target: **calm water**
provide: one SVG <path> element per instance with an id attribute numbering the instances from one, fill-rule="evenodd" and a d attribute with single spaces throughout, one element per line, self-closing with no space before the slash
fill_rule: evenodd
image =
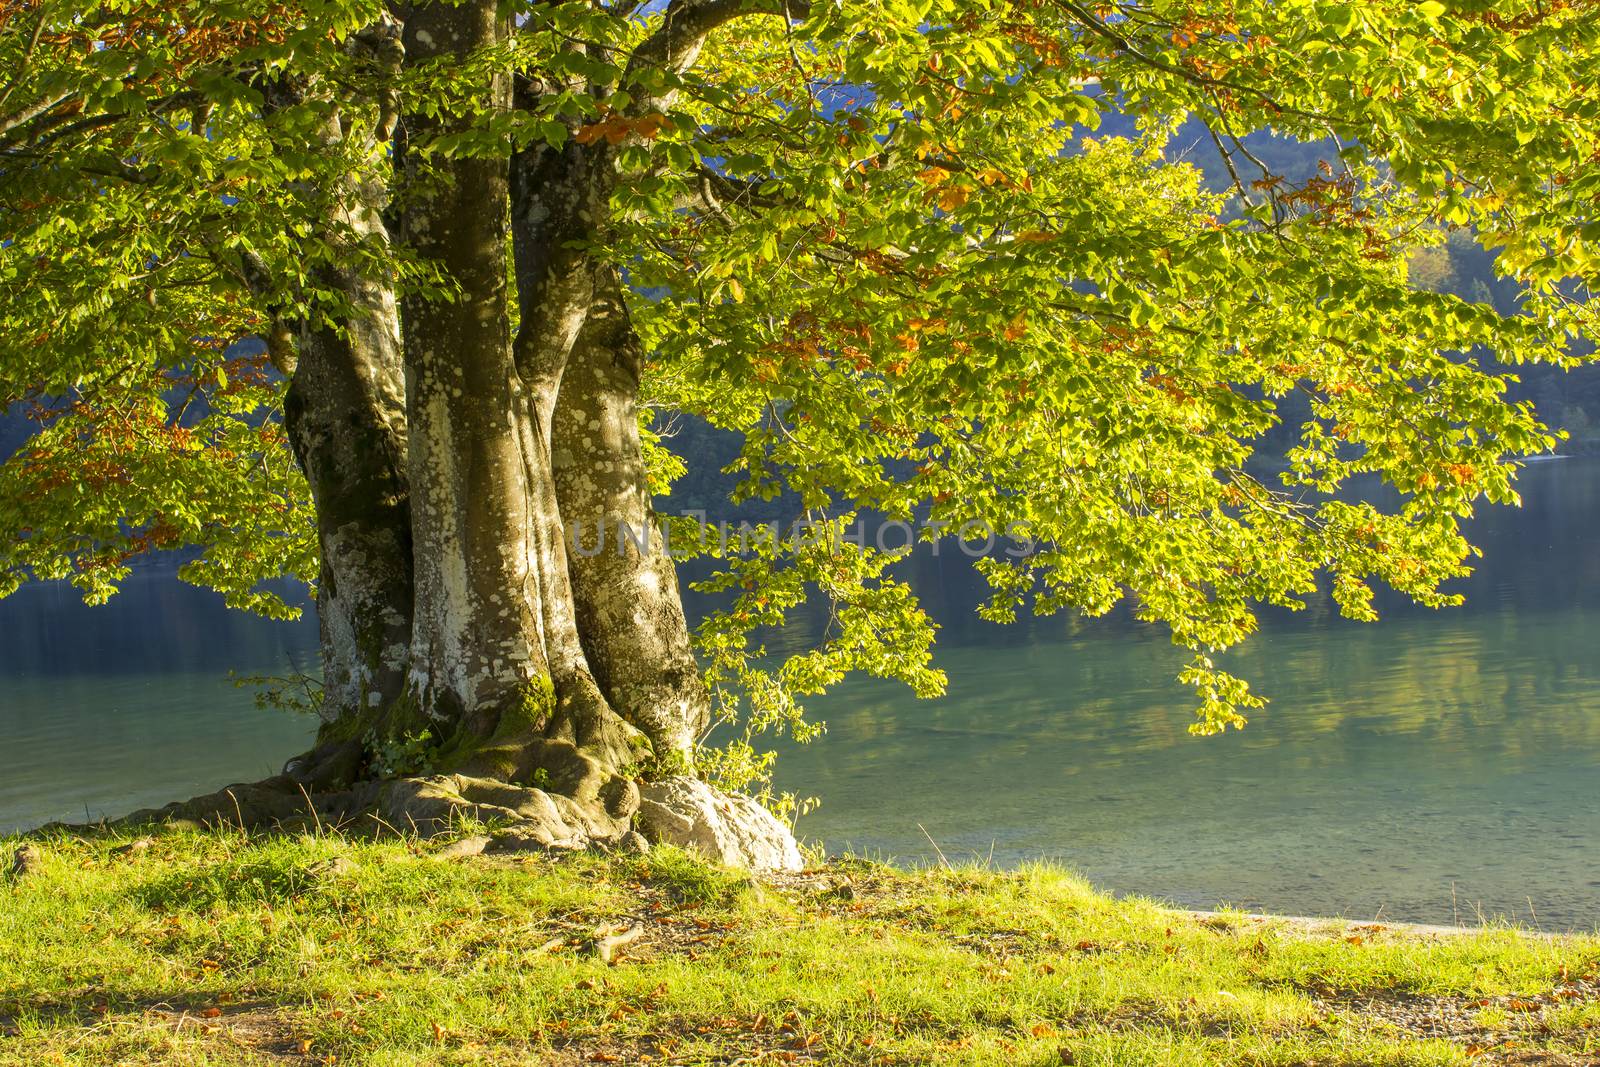
<path id="1" fill-rule="evenodd" d="M 296 623 L 277 623 L 225 609 L 216 595 L 181 583 L 170 571 L 138 574 L 104 607 L 87 608 L 75 590 L 64 583 L 30 584 L 0 603 L 0 750 L 6 766 L 0 777 L 0 831 L 31 826 L 46 821 L 115 815 L 276 772 L 287 758 L 303 750 L 315 728 L 309 719 L 255 708 L 252 690 L 236 688 L 227 674 L 288 675 L 315 665 L 317 628 L 311 617 Z"/>
<path id="2" fill-rule="evenodd" d="M 894 684 L 855 683 L 812 705 L 830 725 L 825 739 L 786 754 L 780 784 L 822 797 L 822 808 L 801 820 L 801 832 L 829 844 L 909 861 L 933 859 L 930 836 L 948 856 L 992 857 L 997 864 L 1050 856 L 1108 887 L 1196 905 L 1446 922 L 1498 915 L 1549 928 L 1600 927 L 1600 661 L 1600 461 L 1564 460 L 1533 464 L 1521 479 L 1526 508 L 1485 513 L 1473 530 L 1487 557 L 1464 587 L 1469 607 L 1438 613 L 1394 604 L 1377 627 L 1344 622 L 1321 604 L 1295 616 L 1274 616 L 1231 664 L 1275 701 L 1242 732 L 1205 740 L 1189 736 L 1187 694 L 1170 680 L 1183 657 L 1156 633 L 1117 618 L 1084 624 L 1060 618 L 995 629 L 970 615 L 982 588 L 954 554 L 916 560 L 915 582 L 944 628 L 939 659 L 952 678 L 947 698 L 917 702 Z M 258 710 L 224 678 L 227 668 L 271 674 L 313 657 L 314 626 L 266 623 L 224 612 L 210 595 L 149 574 L 105 608 L 82 609 L 69 589 L 30 587 L 0 605 L 0 828 L 125 810 L 274 770 L 306 742 L 306 722 Z"/>

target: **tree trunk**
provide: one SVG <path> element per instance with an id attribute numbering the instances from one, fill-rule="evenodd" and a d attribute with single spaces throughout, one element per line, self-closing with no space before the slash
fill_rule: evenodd
<path id="1" fill-rule="evenodd" d="M 398 330 L 388 291 L 353 276 L 336 279 L 361 313 L 348 330 L 307 333 L 288 413 L 324 526 L 323 639 L 331 725 L 324 734 L 358 746 L 378 773 L 431 769 L 538 785 L 621 819 L 638 804 L 632 773 L 651 754 L 685 764 L 707 717 L 708 701 L 693 658 L 671 561 L 656 535 L 642 551 L 616 536 L 619 525 L 642 532 L 652 521 L 638 433 L 639 343 L 628 322 L 622 285 L 584 248 L 602 229 L 615 174 L 612 149 L 569 141 L 563 150 L 535 147 L 508 160 L 493 153 L 444 156 L 402 152 L 395 229 L 409 251 L 440 270 L 454 291 L 447 297 L 409 292 L 400 307 Z M 417 4 L 404 12 L 405 63 L 412 65 L 467 55 L 509 32 L 494 0 Z M 469 125 L 471 116 L 408 114 L 403 127 L 412 147 Z M 570 553 L 568 528 L 574 521 L 612 535 L 604 552 Z M 380 199 L 367 196 L 348 222 L 375 240 L 381 238 Z M 510 72 L 489 75 L 484 97 L 497 108 L 511 104 Z M 519 326 L 513 338 L 506 252 L 513 251 Z M 397 751 L 416 766 L 395 766 Z"/>
<path id="2" fill-rule="evenodd" d="M 441 269 L 458 291 L 450 300 L 408 296 L 403 312 L 415 585 L 407 699 L 383 727 L 393 741 L 427 732 L 439 742 L 430 761 L 437 768 L 546 784 L 581 801 L 601 801 L 615 814 L 637 802 L 616 772 L 638 761 L 648 742 L 611 710 L 588 668 L 577 629 L 550 460 L 550 426 L 564 358 L 584 314 L 583 269 L 574 270 L 580 302 L 554 309 L 553 322 L 538 314 L 524 315 L 518 351 L 539 353 L 525 365 L 513 358 L 506 265 L 510 170 L 504 157 L 459 157 L 407 161 L 402 234 L 411 250 Z M 414 63 L 491 44 L 506 30 L 493 1 L 456 6 L 420 5 L 405 20 L 407 62 Z M 464 119 L 410 116 L 407 121 L 413 142 Z M 509 105 L 509 75 L 494 75 L 490 101 Z"/>
<path id="3" fill-rule="evenodd" d="M 331 723 L 388 705 L 402 694 L 411 629 L 412 573 L 406 465 L 406 429 L 399 322 L 392 286 L 358 267 L 364 255 L 378 261 L 389 238 L 381 217 L 385 192 L 377 161 L 372 171 L 354 177 L 332 200 L 335 216 L 328 220 L 330 232 L 352 245 L 349 265 L 318 269 L 315 283 L 340 295 L 352 311 L 342 330 L 325 323 L 308 324 L 301 332 L 298 355 L 285 404 L 286 429 L 316 503 L 321 564 L 317 598 L 321 637 L 325 720 Z M 337 120 L 330 123 L 329 139 L 339 137 Z"/>
<path id="4" fill-rule="evenodd" d="M 564 375 L 555 414 L 553 463 L 560 509 L 571 536 L 570 567 L 580 633 L 596 677 L 613 708 L 650 737 L 658 756 L 688 757 L 709 720 L 709 698 L 695 662 L 670 551 L 651 506 L 640 441 L 638 393 L 642 354 L 639 339 L 632 329 L 619 282 L 609 269 L 589 312 Z"/>
<path id="5" fill-rule="evenodd" d="M 517 423 L 522 398 L 512 375 L 505 262 L 508 166 L 502 158 L 462 157 L 417 161 L 409 152 L 401 233 L 412 251 L 442 270 L 458 291 L 451 298 L 408 297 L 403 312 L 415 561 L 415 606 L 410 675 L 411 694 L 425 720 L 456 723 L 487 737 L 503 715 L 531 701 L 550 673 L 541 638 L 538 562 L 530 526 L 530 498 Z M 504 32 L 493 1 L 476 0 L 459 6 L 419 5 L 407 15 L 405 30 L 407 61 L 414 64 L 492 44 Z M 452 128 L 453 119 L 412 115 L 406 121 L 413 142 Z M 509 103 L 509 77 L 495 74 L 488 102 Z"/>

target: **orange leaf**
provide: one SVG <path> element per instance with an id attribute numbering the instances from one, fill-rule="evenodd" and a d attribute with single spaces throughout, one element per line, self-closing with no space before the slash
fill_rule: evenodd
<path id="1" fill-rule="evenodd" d="M 957 210 L 967 202 L 971 195 L 971 191 L 966 185 L 950 184 L 941 189 L 938 194 L 938 202 L 941 209 L 947 212 Z"/>
<path id="2" fill-rule="evenodd" d="M 634 131 L 642 138 L 647 140 L 654 139 L 669 123 L 665 115 L 658 113 L 651 113 L 637 119 L 633 124 Z"/>

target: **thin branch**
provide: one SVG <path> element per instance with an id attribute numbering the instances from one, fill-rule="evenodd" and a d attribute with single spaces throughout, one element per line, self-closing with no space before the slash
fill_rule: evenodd
<path id="1" fill-rule="evenodd" d="M 24 82 L 29 71 L 46 22 L 49 9 L 41 3 L 38 13 L 38 17 L 27 45 L 10 82 L 0 94 L 0 108 L 3 108 L 17 87 Z"/>
<path id="2" fill-rule="evenodd" d="M 47 113 L 72 99 L 74 95 L 69 93 L 36 102 L 11 115 L 0 118 L 0 138 L 4 138 L 18 128 Z"/>
<path id="3" fill-rule="evenodd" d="M 1078 19 L 1086 29 L 1113 44 L 1117 50 L 1146 66 L 1211 89 L 1222 88 L 1256 98 L 1273 111 L 1317 122 L 1327 122 L 1328 116 L 1284 105 L 1263 89 L 1189 70 L 1143 52 L 1128 38 L 1112 29 L 1109 25 L 1072 0 L 1056 0 L 1057 4 Z"/>

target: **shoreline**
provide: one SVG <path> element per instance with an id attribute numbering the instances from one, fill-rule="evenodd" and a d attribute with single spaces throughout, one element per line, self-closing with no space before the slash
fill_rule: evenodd
<path id="1" fill-rule="evenodd" d="M 1506 932 L 1528 937 L 1571 940 L 1600 936 L 1600 927 L 1588 931 L 1572 930 L 1550 931 L 1507 923 L 1448 925 L 1405 921 L 1361 920 L 1332 917 L 1196 909 L 1173 907 L 1174 912 L 1190 917 L 1202 923 L 1226 922 L 1238 919 L 1261 926 L 1274 925 L 1285 926 L 1312 936 L 1339 934 L 1392 933 L 1412 937 L 1460 937 Z"/>

